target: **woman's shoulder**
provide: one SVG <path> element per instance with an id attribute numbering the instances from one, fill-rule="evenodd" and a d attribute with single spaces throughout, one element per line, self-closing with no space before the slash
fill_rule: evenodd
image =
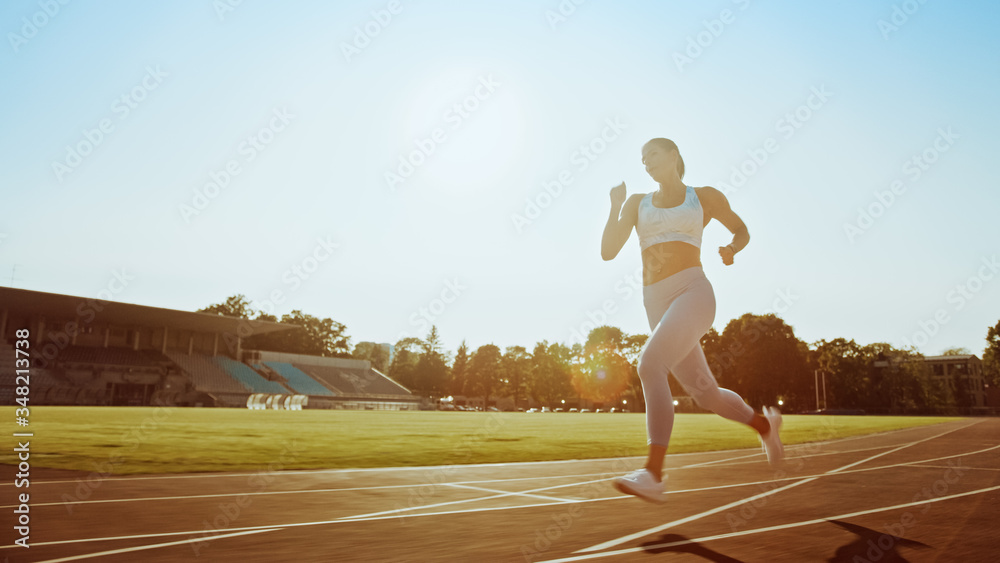
<path id="1" fill-rule="evenodd" d="M 717 209 L 721 209 L 727 202 L 726 196 L 721 191 L 714 187 L 710 186 L 694 187 L 694 189 L 700 204 L 710 212 Z"/>
<path id="2" fill-rule="evenodd" d="M 626 202 L 626 205 L 630 204 L 638 206 L 639 204 L 650 196 L 652 192 L 648 193 L 635 193 L 631 194 Z"/>
<path id="3" fill-rule="evenodd" d="M 647 194 L 637 193 L 632 193 L 627 199 L 624 204 L 623 209 L 624 212 L 636 219 L 643 200 L 644 200 Z"/>
<path id="4" fill-rule="evenodd" d="M 701 199 L 710 199 L 715 200 L 725 197 L 723 193 L 715 187 L 709 186 L 696 187 L 690 186 Z"/>

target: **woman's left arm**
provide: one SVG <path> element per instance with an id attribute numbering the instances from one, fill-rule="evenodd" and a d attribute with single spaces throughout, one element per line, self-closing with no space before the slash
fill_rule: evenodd
<path id="1" fill-rule="evenodd" d="M 727 198 L 718 190 L 712 187 L 704 187 L 701 191 L 704 197 L 700 197 L 708 214 L 710 219 L 715 219 L 722 223 L 734 236 L 731 244 L 719 248 L 719 253 L 725 265 L 732 265 L 734 255 L 746 247 L 750 239 L 748 230 L 744 222 L 731 208 Z"/>

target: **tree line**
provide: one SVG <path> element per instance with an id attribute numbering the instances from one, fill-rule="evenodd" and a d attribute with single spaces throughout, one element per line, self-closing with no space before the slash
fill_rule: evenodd
<path id="1" fill-rule="evenodd" d="M 434 399 L 450 396 L 481 397 L 490 405 L 503 397 L 516 405 L 538 404 L 550 406 L 586 400 L 605 405 L 621 405 L 624 400 L 634 411 L 643 409 L 642 390 L 636 366 L 649 334 L 626 334 L 617 327 L 603 326 L 592 329 L 584 343 L 537 342 L 530 351 L 523 346 L 482 345 L 472 351 L 464 341 L 453 354 L 443 348 L 436 325 L 431 327 L 425 338 L 407 337 L 395 343 L 392 359 L 385 348 L 367 341 L 352 347 L 344 325 L 329 318 L 320 319 L 296 310 L 279 318 L 253 310 L 244 295 L 237 295 L 198 312 L 297 325 L 298 329 L 246 338 L 244 348 L 367 360 L 373 367 L 419 395 Z M 815 409 L 818 372 L 825 377 L 825 407 L 838 409 L 862 409 L 868 412 L 931 412 L 971 406 L 971 397 L 963 384 L 952 387 L 931 376 L 931 368 L 914 349 L 900 349 L 883 342 L 863 345 L 841 337 L 808 344 L 796 337 L 792 328 L 775 314 L 759 315 L 748 313 L 729 322 L 721 333 L 711 328 L 701 341 L 707 359 L 719 385 L 739 393 L 749 404 L 757 408 L 782 402 L 784 409 L 791 412 Z M 1000 321 L 988 330 L 982 359 L 987 385 L 1000 387 Z M 676 397 L 687 394 L 671 375 L 670 384 Z M 969 354 L 967 349 L 950 349 L 945 355 Z"/>

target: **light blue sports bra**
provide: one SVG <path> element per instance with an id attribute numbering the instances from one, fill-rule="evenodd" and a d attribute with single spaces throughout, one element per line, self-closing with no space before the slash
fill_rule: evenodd
<path id="1" fill-rule="evenodd" d="M 641 249 L 644 250 L 654 244 L 672 241 L 681 241 L 692 245 L 700 249 L 704 224 L 704 212 L 697 195 L 693 187 L 687 186 L 684 200 L 680 205 L 670 208 L 659 208 L 654 206 L 652 202 L 653 193 L 648 194 L 642 198 L 638 211 L 638 219 L 636 227 Z"/>

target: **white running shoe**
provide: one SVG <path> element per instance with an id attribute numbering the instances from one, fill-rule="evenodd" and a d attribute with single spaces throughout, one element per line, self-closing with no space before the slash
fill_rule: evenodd
<path id="1" fill-rule="evenodd" d="M 776 407 L 763 407 L 763 415 L 769 423 L 770 429 L 766 436 L 760 436 L 764 452 L 766 455 L 769 463 L 773 466 L 778 464 L 784 457 L 784 450 L 783 445 L 780 439 L 780 429 L 782 422 L 781 412 Z"/>
<path id="2" fill-rule="evenodd" d="M 615 479 L 613 483 L 616 489 L 624 493 L 636 496 L 648 501 L 656 503 L 665 503 L 664 487 L 662 482 L 656 480 L 651 472 L 644 468 L 634 471 L 622 477 Z"/>

